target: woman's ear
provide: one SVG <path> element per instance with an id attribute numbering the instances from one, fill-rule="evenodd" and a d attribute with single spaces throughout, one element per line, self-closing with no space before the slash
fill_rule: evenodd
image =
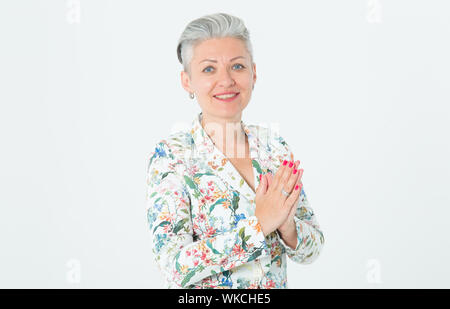
<path id="1" fill-rule="evenodd" d="M 190 82 L 190 78 L 188 74 L 188 73 L 183 70 L 182 72 L 181 70 L 181 83 L 183 88 L 189 93 L 194 92 L 191 88 Z"/>

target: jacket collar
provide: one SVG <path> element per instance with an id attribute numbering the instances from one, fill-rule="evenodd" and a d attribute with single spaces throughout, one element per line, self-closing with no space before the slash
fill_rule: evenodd
<path id="1" fill-rule="evenodd" d="M 255 193 L 243 178 L 231 162 L 227 158 L 214 144 L 211 139 L 201 125 L 202 112 L 196 115 L 196 116 L 192 122 L 191 134 L 196 148 L 195 153 L 197 157 L 205 162 L 205 166 L 207 165 L 210 171 L 223 180 L 226 184 L 239 193 L 240 197 L 244 197 L 248 199 L 250 203 L 255 203 Z M 263 173 L 263 169 L 260 164 L 261 144 L 254 126 L 247 126 L 241 119 L 241 124 L 248 139 L 250 155 L 252 162 L 253 174 L 255 186 L 255 191 L 259 184 L 259 175 Z"/>

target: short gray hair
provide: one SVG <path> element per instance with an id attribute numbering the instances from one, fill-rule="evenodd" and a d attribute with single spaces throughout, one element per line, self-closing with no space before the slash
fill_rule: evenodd
<path id="1" fill-rule="evenodd" d="M 178 42 L 177 51 L 178 60 L 183 66 L 184 71 L 190 75 L 190 63 L 192 59 L 195 45 L 205 40 L 214 38 L 231 37 L 239 39 L 244 42 L 251 59 L 252 64 L 253 62 L 253 52 L 250 40 L 250 34 L 241 18 L 224 13 L 215 13 L 217 14 L 206 15 L 192 21 L 187 25 Z"/>

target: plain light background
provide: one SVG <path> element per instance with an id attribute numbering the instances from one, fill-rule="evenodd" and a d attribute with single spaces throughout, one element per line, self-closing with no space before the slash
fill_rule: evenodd
<path id="1" fill-rule="evenodd" d="M 290 288 L 450 288 L 449 194 L 450 150 L 450 4 L 447 0 L 239 1 L 203 1 L 9 0 L 0 3 L 0 142 L 0 288 L 160 288 L 164 284 L 153 259 L 146 217 L 146 169 L 151 148 L 180 124 L 188 125 L 200 110 L 197 102 L 189 99 L 180 82 L 181 67 L 176 56 L 176 43 L 185 26 L 193 19 L 216 12 L 230 13 L 243 19 L 250 32 L 257 72 L 257 80 L 250 104 L 244 112 L 243 121 L 279 125 L 279 129 L 305 170 L 302 181 L 325 237 L 325 245 L 320 257 L 311 265 L 288 264 L 288 279 Z"/>

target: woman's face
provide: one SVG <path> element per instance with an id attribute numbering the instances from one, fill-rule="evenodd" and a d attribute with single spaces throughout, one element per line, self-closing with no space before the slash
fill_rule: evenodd
<path id="1" fill-rule="evenodd" d="M 247 51 L 244 42 L 235 38 L 228 37 L 224 38 L 210 39 L 202 42 L 195 46 L 192 59 L 190 65 L 191 76 L 189 77 L 187 73 L 182 70 L 181 77 L 183 88 L 189 92 L 194 92 L 204 115 L 213 119 L 219 119 L 233 121 L 240 121 L 242 112 L 248 104 L 251 97 L 253 85 L 256 80 L 256 65 L 251 62 L 250 56 Z M 239 93 L 232 101 L 223 101 L 214 96 L 228 92 Z"/>

